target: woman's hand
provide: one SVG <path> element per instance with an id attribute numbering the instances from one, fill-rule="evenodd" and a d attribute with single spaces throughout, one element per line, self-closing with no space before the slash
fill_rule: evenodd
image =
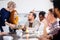
<path id="1" fill-rule="evenodd" d="M 16 27 L 15 26 L 17 25 L 13 24 L 10 24 L 12 23 L 5 22 L 5 24 L 7 24 L 10 28 L 15 29 Z"/>
<path id="2" fill-rule="evenodd" d="M 10 23 L 6 22 L 4 23 L 8 25 Z"/>

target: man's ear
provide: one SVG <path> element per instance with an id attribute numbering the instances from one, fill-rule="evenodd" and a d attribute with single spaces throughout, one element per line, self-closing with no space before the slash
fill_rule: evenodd
<path id="1" fill-rule="evenodd" d="M 60 18 L 60 10 L 57 8 L 55 8 L 55 12 L 58 18 Z"/>

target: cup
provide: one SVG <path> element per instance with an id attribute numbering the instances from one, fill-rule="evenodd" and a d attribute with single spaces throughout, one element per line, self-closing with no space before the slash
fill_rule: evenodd
<path id="1" fill-rule="evenodd" d="M 23 32 L 22 30 L 16 30 L 16 35 L 20 37 L 22 36 Z"/>

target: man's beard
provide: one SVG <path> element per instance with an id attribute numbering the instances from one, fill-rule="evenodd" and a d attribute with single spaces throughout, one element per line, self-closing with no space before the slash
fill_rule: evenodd
<path id="1" fill-rule="evenodd" d="M 31 19 L 28 19 L 28 21 L 31 21 Z"/>

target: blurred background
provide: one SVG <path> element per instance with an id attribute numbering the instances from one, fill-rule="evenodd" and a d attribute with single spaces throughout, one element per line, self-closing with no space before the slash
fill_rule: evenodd
<path id="1" fill-rule="evenodd" d="M 47 13 L 50 8 L 53 8 L 52 3 L 50 2 L 50 0 L 0 0 L 0 10 L 1 8 L 6 8 L 7 5 L 6 5 L 9 1 L 14 1 L 16 3 L 16 9 L 18 12 L 20 18 L 19 18 L 19 21 L 22 24 L 25 23 L 27 21 L 27 16 L 31 10 L 32 11 L 34 8 L 36 15 L 38 15 L 38 14 L 40 11 L 45 11 Z M 39 20 L 36 18 L 36 20 Z M 37 16 L 38 17 L 38 16 Z"/>

